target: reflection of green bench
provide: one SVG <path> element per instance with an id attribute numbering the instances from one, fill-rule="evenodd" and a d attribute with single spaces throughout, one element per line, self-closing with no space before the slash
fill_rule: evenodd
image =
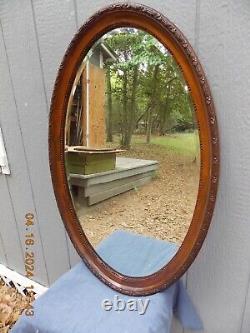
<path id="1" fill-rule="evenodd" d="M 116 154 L 123 151 L 122 150 L 112 149 L 92 149 L 79 146 L 74 147 L 69 147 L 66 151 L 66 166 L 68 173 L 87 175 L 92 174 L 114 170 L 116 166 Z"/>
<path id="2" fill-rule="evenodd" d="M 81 204 L 87 203 L 87 205 L 92 205 L 125 192 L 141 186 L 151 181 L 159 167 L 159 163 L 156 161 L 135 159 L 131 158 L 117 157 L 115 169 L 104 172 L 87 175 L 83 175 L 70 173 L 70 185 L 78 188 L 78 199 Z"/>

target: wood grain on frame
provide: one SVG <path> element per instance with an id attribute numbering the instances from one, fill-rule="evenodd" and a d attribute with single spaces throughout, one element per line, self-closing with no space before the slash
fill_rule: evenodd
<path id="1" fill-rule="evenodd" d="M 108 285 L 120 292 L 131 295 L 146 295 L 155 293 L 169 286 L 182 276 L 191 264 L 198 253 L 206 236 L 210 223 L 215 203 L 219 176 L 219 143 L 215 111 L 211 93 L 201 65 L 190 44 L 178 28 L 161 14 L 148 7 L 140 5 L 118 4 L 109 7 L 99 12 L 89 19 L 81 28 L 72 41 L 66 53 L 57 76 L 51 105 L 49 139 L 50 161 L 53 185 L 60 212 L 69 235 L 78 253 L 95 275 Z M 80 225 L 71 199 L 65 174 L 64 157 L 64 129 L 68 97 L 69 97 L 74 78 L 81 60 L 96 40 L 100 38 L 104 33 L 121 26 L 132 26 L 146 31 L 156 37 L 170 51 L 181 68 L 184 76 L 190 89 L 195 107 L 200 136 L 201 160 L 200 183 L 197 202 L 190 228 L 180 249 L 174 258 L 165 266 L 157 272 L 149 276 L 138 278 L 125 276 L 115 271 L 98 256 L 86 237 Z"/>

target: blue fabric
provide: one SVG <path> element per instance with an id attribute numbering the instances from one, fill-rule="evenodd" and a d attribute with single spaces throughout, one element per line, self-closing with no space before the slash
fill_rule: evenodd
<path id="1" fill-rule="evenodd" d="M 160 269 L 174 257 L 179 248 L 176 244 L 140 235 L 125 231 L 120 230 L 116 231 L 107 238 L 101 242 L 97 249 L 97 251 L 101 258 L 117 271 L 125 275 L 137 277 L 140 276 L 146 276 L 154 273 Z"/>
<path id="2" fill-rule="evenodd" d="M 11 331 L 11 333 L 115 333 L 170 333 L 173 311 L 185 329 L 202 330 L 202 323 L 181 281 L 164 291 L 151 296 L 141 297 L 134 297 L 123 295 L 111 289 L 97 279 L 88 269 L 84 263 L 80 263 L 55 282 L 45 294 L 37 299 L 34 304 L 34 317 L 28 317 L 23 315 Z M 177 250 L 173 244 L 121 231 L 114 233 L 100 245 L 98 251 L 100 255 L 116 269 L 128 275 L 142 275 L 142 271 L 136 265 L 141 265 L 144 275 L 156 270 L 154 268 L 161 268 L 166 262 L 166 254 L 170 259 Z M 106 299 L 113 301 L 116 296 L 122 301 L 136 300 L 145 302 L 149 300 L 147 311 L 143 315 L 136 311 L 118 311 L 114 308 L 108 312 L 103 309 L 102 302 Z M 122 249 L 125 245 L 126 250 L 121 253 L 117 253 L 118 248 Z M 133 256 L 133 265 L 131 265 L 131 256 Z M 152 255 L 151 251 L 159 256 Z M 119 243 L 119 247 L 114 245 Z M 151 263 L 152 258 L 155 262 Z M 129 251 L 127 247 L 129 243 Z"/>

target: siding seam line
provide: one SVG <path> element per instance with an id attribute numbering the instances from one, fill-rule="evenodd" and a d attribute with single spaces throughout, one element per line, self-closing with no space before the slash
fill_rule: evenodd
<path id="1" fill-rule="evenodd" d="M 24 257 L 22 244 L 19 230 L 18 226 L 17 219 L 15 212 L 13 203 L 8 184 L 8 181 L 5 176 L 5 178 L 6 186 L 8 190 L 9 197 L 11 206 L 14 219 L 16 227 L 17 227 L 17 232 L 19 239 L 19 246 L 22 253 L 21 255 L 23 260 L 23 270 L 24 268 Z M 1 19 L 0 21 L 0 28 L 3 40 L 4 48 L 5 53 L 8 66 L 8 71 L 10 76 L 9 66 L 9 63 L 8 58 L 6 46 L 4 36 L 2 24 Z M 13 93 L 13 87 L 11 83 L 12 91 Z M 8 259 L 7 263 L 9 261 Z"/>
<path id="2" fill-rule="evenodd" d="M 242 316 L 240 328 L 240 333 L 243 333 L 243 329 L 245 324 L 246 318 L 246 311 L 248 300 L 248 296 L 250 293 L 250 276 L 249 274 L 248 281 L 246 291 L 244 299 L 244 310 L 242 312 Z"/>
<path id="3" fill-rule="evenodd" d="M 43 87 L 45 96 L 45 100 L 46 104 L 47 112 L 49 115 L 49 103 L 48 98 L 45 81 L 45 77 L 43 65 L 42 56 L 40 45 L 39 36 L 36 21 L 36 17 L 34 5 L 32 0 L 30 0 L 32 13 L 33 22 L 35 34 L 36 41 L 39 58 L 39 60 L 41 72 Z M 66 230 L 64 229 L 65 238 L 67 251 L 68 259 L 68 267 L 71 268 L 70 252 L 69 247 Z M 42 242 L 42 238 L 40 236 L 43 250 L 44 253 L 44 250 Z M 46 269 L 47 271 L 47 267 L 46 262 L 45 260 Z M 45 258 L 45 253 L 44 255 L 44 260 Z"/>
<path id="4" fill-rule="evenodd" d="M 78 14 L 77 4 L 77 0 L 73 0 L 73 4 L 74 8 L 75 16 L 76 29 L 78 30 L 79 29 Z"/>
<path id="5" fill-rule="evenodd" d="M 38 33 L 35 16 L 35 12 L 33 2 L 34 1 L 30 0 L 32 15 L 34 29 L 36 41 L 38 54 L 39 61 L 40 65 L 42 80 L 43 90 L 44 90 L 46 106 L 47 110 L 47 114 L 49 114 L 49 103 L 46 88 L 44 71 L 43 66 L 41 54 L 41 52 L 39 40 Z"/>
<path id="6" fill-rule="evenodd" d="M 34 209 L 37 221 L 37 228 L 39 237 L 42 250 L 42 255 L 44 262 L 45 267 L 45 271 L 47 278 L 47 283 L 49 283 L 49 277 L 45 258 L 43 245 L 41 235 L 40 226 L 36 207 L 33 188 L 31 180 L 30 173 L 29 165 L 26 151 L 24 142 L 22 129 L 19 115 L 17 103 L 16 99 L 14 86 L 11 73 L 9 56 L 8 55 L 5 39 L 2 24 L 0 20 L 0 22 L 1 30 L 3 38 L 3 40 L 6 56 L 8 66 L 8 70 L 10 78 L 10 82 L 12 89 L 13 98 L 15 106 L 15 111 L 20 132 L 22 145 L 23 147 L 24 156 L 26 164 L 27 172 L 30 185 L 31 193 L 33 204 Z M 18 231 L 19 233 L 19 230 L 18 225 L 17 225 Z M 20 242 L 21 244 L 21 238 L 20 240 L 19 238 Z M 21 245 L 21 250 L 22 248 L 22 243 Z M 12 205 L 13 207 L 13 202 Z"/>

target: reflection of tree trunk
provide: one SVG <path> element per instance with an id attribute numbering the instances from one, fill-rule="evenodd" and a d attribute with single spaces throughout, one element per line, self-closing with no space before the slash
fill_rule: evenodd
<path id="1" fill-rule="evenodd" d="M 157 78 L 159 70 L 159 64 L 157 64 L 154 69 L 152 86 L 153 85 L 152 93 L 150 101 L 150 107 L 148 108 L 147 117 L 147 125 L 146 138 L 146 142 L 149 143 L 150 143 L 151 139 L 152 123 L 153 112 L 154 112 L 156 105 L 156 100 L 157 82 Z"/>
<path id="2" fill-rule="evenodd" d="M 132 135 L 135 127 L 135 123 L 136 101 L 136 95 L 138 80 L 139 70 L 138 66 L 135 66 L 134 68 L 132 84 L 131 105 L 129 112 L 128 111 L 128 105 L 127 101 L 128 97 L 128 75 L 127 71 L 124 72 L 123 83 L 123 89 L 122 97 L 123 95 L 122 101 L 123 99 L 123 114 L 122 135 L 122 141 L 121 143 L 123 148 L 129 149 L 130 148 Z"/>
<path id="3" fill-rule="evenodd" d="M 167 94 L 165 100 L 165 102 L 161 111 L 161 118 L 160 122 L 159 133 L 161 136 L 165 135 L 167 128 L 168 123 L 169 125 L 170 119 L 170 111 L 169 98 L 171 90 L 171 83 L 177 79 L 178 78 L 174 77 L 167 82 L 166 91 L 167 89 Z"/>
<path id="4" fill-rule="evenodd" d="M 128 140 L 128 144 L 130 147 L 132 135 L 134 131 L 135 126 L 135 122 L 136 104 L 136 95 L 138 82 L 138 78 L 139 70 L 138 66 L 135 66 L 134 69 L 133 78 L 132 89 L 131 104 L 131 108 L 129 116 L 129 123 Z"/>
<path id="5" fill-rule="evenodd" d="M 148 107 L 147 118 L 147 123 L 146 138 L 146 142 L 149 143 L 150 143 L 151 138 L 151 134 L 152 120 L 152 105 L 149 109 Z"/>
<path id="6" fill-rule="evenodd" d="M 107 70 L 106 74 L 107 72 L 107 98 L 108 112 L 107 131 L 107 142 L 113 142 L 113 113 L 112 96 L 111 77 L 110 71 L 110 67 L 108 66 Z"/>
<path id="7" fill-rule="evenodd" d="M 169 108 L 167 104 L 166 103 L 163 107 L 160 123 L 159 132 L 160 137 L 165 135 L 169 125 L 170 125 L 170 112 Z"/>
<path id="8" fill-rule="evenodd" d="M 127 141 L 128 123 L 127 118 L 128 120 L 127 113 L 127 93 L 128 79 L 127 72 L 128 71 L 124 70 L 123 80 L 122 95 L 122 106 L 123 110 L 122 121 L 121 131 L 122 130 L 121 146 L 125 148 L 127 147 Z"/>
<path id="9" fill-rule="evenodd" d="M 164 136 L 166 132 L 167 128 L 168 123 L 169 125 L 170 117 L 170 109 L 169 100 L 170 88 L 169 88 L 165 101 L 165 102 L 162 107 L 161 114 L 159 134 L 160 136 Z"/>
<path id="10" fill-rule="evenodd" d="M 152 131 L 150 132 L 159 133 L 159 129 L 161 121 L 160 118 L 161 114 L 160 116 L 160 111 L 158 111 L 152 122 Z"/>
<path id="11" fill-rule="evenodd" d="M 145 112 L 144 110 L 144 113 L 140 115 L 138 119 L 137 120 L 136 119 L 135 126 L 138 127 L 141 120 L 147 115 L 148 111 L 148 108 L 151 106 L 148 106 L 146 110 Z"/>

